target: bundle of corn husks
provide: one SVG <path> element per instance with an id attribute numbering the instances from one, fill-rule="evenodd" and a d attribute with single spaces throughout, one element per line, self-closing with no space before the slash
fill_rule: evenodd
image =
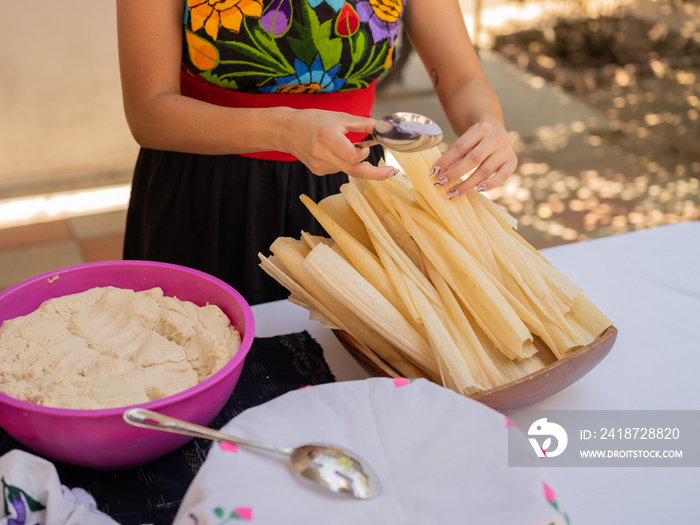
<path id="1" fill-rule="evenodd" d="M 612 324 L 571 281 L 546 260 L 515 231 L 513 219 L 485 196 L 474 191 L 455 201 L 445 200 L 446 188 L 436 187 L 427 175 L 441 153 L 437 148 L 417 153 L 392 152 L 405 174 L 383 181 L 353 180 L 341 188 L 341 192 L 316 203 L 304 196 L 300 197 L 331 238 L 312 236 L 302 231 L 299 239 L 280 237 L 271 245 L 271 257 L 260 256 L 262 268 L 291 292 L 289 300 L 308 309 L 324 325 L 346 331 L 405 377 L 425 377 L 467 396 L 504 384 L 542 368 L 582 346 L 590 344 Z"/>

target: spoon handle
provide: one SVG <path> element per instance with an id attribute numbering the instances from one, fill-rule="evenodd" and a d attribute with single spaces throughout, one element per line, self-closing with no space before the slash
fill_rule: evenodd
<path id="1" fill-rule="evenodd" d="M 220 441 L 262 449 L 290 456 L 292 452 L 292 449 L 231 436 L 222 432 L 203 426 L 181 420 L 142 408 L 133 408 L 125 411 L 123 415 L 124 420 L 128 423 L 135 426 L 191 436 L 207 439 L 215 441 Z"/>

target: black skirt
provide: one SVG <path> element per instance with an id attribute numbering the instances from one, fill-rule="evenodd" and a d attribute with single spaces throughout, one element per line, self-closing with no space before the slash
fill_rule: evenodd
<path id="1" fill-rule="evenodd" d="M 251 305 L 286 298 L 289 292 L 260 268 L 258 252 L 268 256 L 270 244 L 280 236 L 299 238 L 302 231 L 325 236 L 325 232 L 298 198 L 304 193 L 316 202 L 339 191 L 340 186 L 347 182 L 347 175 L 340 173 L 320 177 L 313 174 L 300 162 L 271 161 L 232 155 L 200 155 L 141 149 L 135 169 L 127 217 L 123 258 L 174 263 L 203 271 L 222 279 L 238 290 Z M 376 165 L 382 157 L 382 147 L 373 147 L 368 161 Z"/>

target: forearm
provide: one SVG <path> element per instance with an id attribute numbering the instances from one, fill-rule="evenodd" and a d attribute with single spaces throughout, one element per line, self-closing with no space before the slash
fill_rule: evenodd
<path id="1" fill-rule="evenodd" d="M 440 96 L 441 103 L 452 128 L 459 137 L 473 125 L 479 122 L 486 122 L 499 129 L 505 130 L 504 119 L 500 102 L 496 93 L 489 82 L 485 77 L 477 76 L 467 79 L 459 84 L 450 92 Z"/>
<path id="2" fill-rule="evenodd" d="M 282 130 L 288 129 L 294 110 L 287 108 L 254 109 L 242 108 L 226 108 L 193 99 L 174 93 L 158 93 L 140 104 L 126 102 L 125 107 L 128 124 L 135 139 L 141 146 L 155 149 L 203 154 L 233 154 L 272 150 L 285 150 Z"/>
<path id="3" fill-rule="evenodd" d="M 443 1 L 437 9 L 434 0 L 412 0 L 406 10 L 404 18 L 409 37 L 433 82 L 436 93 L 454 131 L 459 136 L 477 122 L 487 122 L 500 129 L 504 128 L 503 118 L 500 103 L 496 94 L 486 76 L 469 37 L 458 1 Z M 440 28 L 439 34 L 435 32 L 434 28 Z"/>

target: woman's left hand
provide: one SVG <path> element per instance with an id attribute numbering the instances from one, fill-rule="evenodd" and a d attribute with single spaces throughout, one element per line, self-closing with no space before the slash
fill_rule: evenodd
<path id="1" fill-rule="evenodd" d="M 472 126 L 450 146 L 446 152 L 436 161 L 430 174 L 435 180 L 435 185 L 444 186 L 451 186 L 446 198 L 452 199 L 463 195 L 470 191 L 486 191 L 492 189 L 506 181 L 517 167 L 517 158 L 513 150 L 513 141 L 505 130 L 487 122 L 478 122 Z M 465 174 L 470 174 L 463 181 L 456 184 Z"/>

